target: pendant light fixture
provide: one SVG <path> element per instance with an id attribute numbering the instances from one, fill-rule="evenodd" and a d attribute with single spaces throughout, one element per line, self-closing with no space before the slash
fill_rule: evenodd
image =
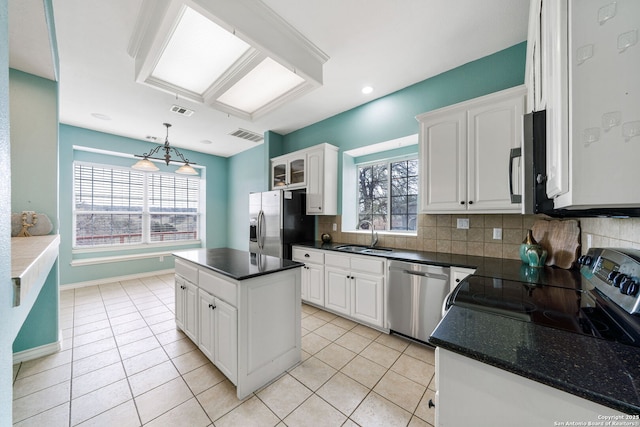
<path id="1" fill-rule="evenodd" d="M 198 175 L 198 172 L 190 165 L 196 163 L 191 163 L 175 148 L 170 146 L 168 135 L 171 124 L 167 123 L 162 123 L 166 128 L 166 136 L 164 144 L 156 147 L 148 153 L 141 155 L 135 155 L 135 157 L 141 157 L 142 159 L 132 166 L 133 169 L 145 171 L 157 171 L 160 169 L 152 162 L 148 159 L 161 160 L 165 161 L 168 166 L 170 162 L 180 162 L 184 163 L 181 167 L 176 170 L 176 174 L 193 175 Z M 165 151 L 164 158 L 154 157 L 153 156 L 158 153 L 161 149 Z M 172 160 L 170 152 L 172 152 L 181 160 Z"/>

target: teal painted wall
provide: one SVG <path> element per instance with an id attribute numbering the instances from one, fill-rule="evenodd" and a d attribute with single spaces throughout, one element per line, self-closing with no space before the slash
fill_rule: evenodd
<path id="1" fill-rule="evenodd" d="M 12 299 L 11 278 L 11 267 L 10 218 L 11 206 L 7 203 L 0 203 L 0 284 L 0 319 L 3 319 L 3 325 L 0 329 L 0 415 L 0 426 L 10 426 L 12 421 L 12 348 L 13 336 L 12 332 L 13 316 L 11 304 Z M 0 176 L 4 177 L 0 182 L 0 200 L 11 200 L 10 173 L 11 175 L 10 157 L 9 90 L 8 25 L 8 0 L 0 0 Z"/>
<path id="2" fill-rule="evenodd" d="M 414 117 L 419 114 L 498 91 L 523 84 L 526 52 L 526 41 L 514 46 L 440 74 L 378 99 L 283 136 L 283 154 L 325 142 L 340 147 L 339 162 L 339 172 L 342 171 L 342 152 L 353 149 L 418 133 L 418 124 Z M 342 188 L 342 174 L 339 173 L 338 189 L 339 213 L 341 212 Z"/>
<path id="3" fill-rule="evenodd" d="M 518 85 L 523 84 L 526 52 L 526 41 L 519 44 L 448 71 L 322 121 L 285 135 L 284 140 L 285 153 L 326 142 L 339 146 L 343 151 L 418 133 L 418 122 L 414 119 L 416 115 Z"/>
<path id="4" fill-rule="evenodd" d="M 59 337 L 58 315 L 59 277 L 59 263 L 57 260 L 49 273 L 39 294 L 35 295 L 29 295 L 28 299 L 21 302 L 21 305 L 15 309 L 16 316 L 25 307 L 33 306 L 32 310 L 28 313 L 21 326 L 13 343 L 13 352 L 15 353 L 47 344 L 55 343 Z M 35 298 L 35 302 L 31 301 Z"/>
<path id="5" fill-rule="evenodd" d="M 256 147 L 233 156 L 229 160 L 229 194 L 232 195 L 229 199 L 228 211 L 237 213 L 229 216 L 229 234 L 228 247 L 240 250 L 249 250 L 249 232 L 248 228 L 249 210 L 249 193 L 268 190 L 265 177 L 268 172 L 265 161 L 266 155 L 266 145 L 262 144 Z"/>
<path id="6" fill-rule="evenodd" d="M 13 212 L 28 210 L 45 213 L 51 220 L 53 227 L 52 233 L 58 232 L 58 83 L 53 81 L 11 69 L 9 75 L 10 88 L 11 184 L 12 189 L 11 208 Z M 58 293 L 59 277 L 58 262 L 49 273 L 39 294 L 30 293 L 13 312 L 14 322 L 13 332 L 18 334 L 13 345 L 13 351 L 17 352 L 57 342 L 58 338 Z"/>
<path id="7" fill-rule="evenodd" d="M 265 146 L 263 162 L 267 165 L 263 176 L 265 190 L 270 184 L 270 168 L 269 159 L 284 154 L 325 142 L 339 146 L 338 212 L 342 212 L 342 153 L 345 151 L 418 133 L 418 124 L 414 117 L 422 113 L 508 88 L 523 84 L 526 52 L 526 41 L 519 44 L 415 84 L 391 94 L 283 136 L 271 131 L 265 133 Z M 253 174 L 246 176 L 248 168 L 258 165 L 260 153 L 254 149 L 248 154 L 241 153 L 232 157 L 230 172 L 233 177 L 235 188 L 245 189 L 257 178 Z M 235 203 L 229 206 L 230 229 L 241 232 L 248 237 L 248 231 L 243 229 L 248 220 L 248 213 L 243 204 Z M 238 242 L 232 238 L 234 247 L 246 249 L 243 236 Z"/>
<path id="8" fill-rule="evenodd" d="M 33 211 L 46 213 L 53 223 L 53 233 L 57 233 L 58 198 L 58 83 L 53 81 L 11 69 L 10 74 L 11 148 L 12 182 L 12 193 L 11 204 L 13 212 Z"/>
<path id="9" fill-rule="evenodd" d="M 132 155 L 147 152 L 153 145 L 151 143 L 67 125 L 60 125 L 60 223 L 61 245 L 60 266 L 61 286 L 88 281 L 173 268 L 173 257 L 166 257 L 161 261 L 159 257 L 147 259 L 116 262 L 83 266 L 71 266 L 70 262 L 74 258 L 100 257 L 148 252 L 157 252 L 172 251 L 170 247 L 129 250 L 108 250 L 90 253 L 72 255 L 72 208 L 73 172 L 72 167 L 74 159 L 95 161 L 99 163 L 112 162 L 123 165 L 130 165 L 134 163 L 134 158 L 125 158 L 74 150 L 73 146 L 85 147 Z M 206 205 L 204 243 L 210 248 L 227 246 L 228 237 L 228 178 L 229 174 L 228 159 L 187 150 L 179 149 L 185 156 L 198 165 L 205 167 L 204 176 L 206 183 Z M 186 249 L 190 246 L 176 246 L 175 250 Z M 170 166 L 168 170 L 175 170 L 177 166 Z"/>

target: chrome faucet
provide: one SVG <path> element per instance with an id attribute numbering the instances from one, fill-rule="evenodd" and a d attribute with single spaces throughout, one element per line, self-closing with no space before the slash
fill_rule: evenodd
<path id="1" fill-rule="evenodd" d="M 378 236 L 376 232 L 375 234 L 375 228 L 373 222 L 369 220 L 362 220 L 359 225 L 360 226 L 364 223 L 368 224 L 371 230 L 371 240 L 370 247 L 374 248 L 378 241 Z"/>

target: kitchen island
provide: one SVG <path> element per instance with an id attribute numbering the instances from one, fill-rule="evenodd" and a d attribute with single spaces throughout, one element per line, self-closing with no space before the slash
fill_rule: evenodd
<path id="1" fill-rule="evenodd" d="M 301 361 L 301 297 L 300 293 L 301 263 L 269 256 L 226 248 L 189 250 L 175 253 L 175 309 L 176 323 L 212 362 L 237 388 L 237 397 L 242 400 Z"/>

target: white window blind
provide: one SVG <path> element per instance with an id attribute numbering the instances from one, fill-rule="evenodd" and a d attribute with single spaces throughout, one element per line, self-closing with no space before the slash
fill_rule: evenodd
<path id="1" fill-rule="evenodd" d="M 131 169 L 88 164 L 77 162 L 74 165 L 74 247 L 89 247 L 128 244 L 152 244 L 158 242 L 193 240 L 199 240 L 200 192 L 200 178 L 176 176 L 171 174 L 139 172 Z"/>

